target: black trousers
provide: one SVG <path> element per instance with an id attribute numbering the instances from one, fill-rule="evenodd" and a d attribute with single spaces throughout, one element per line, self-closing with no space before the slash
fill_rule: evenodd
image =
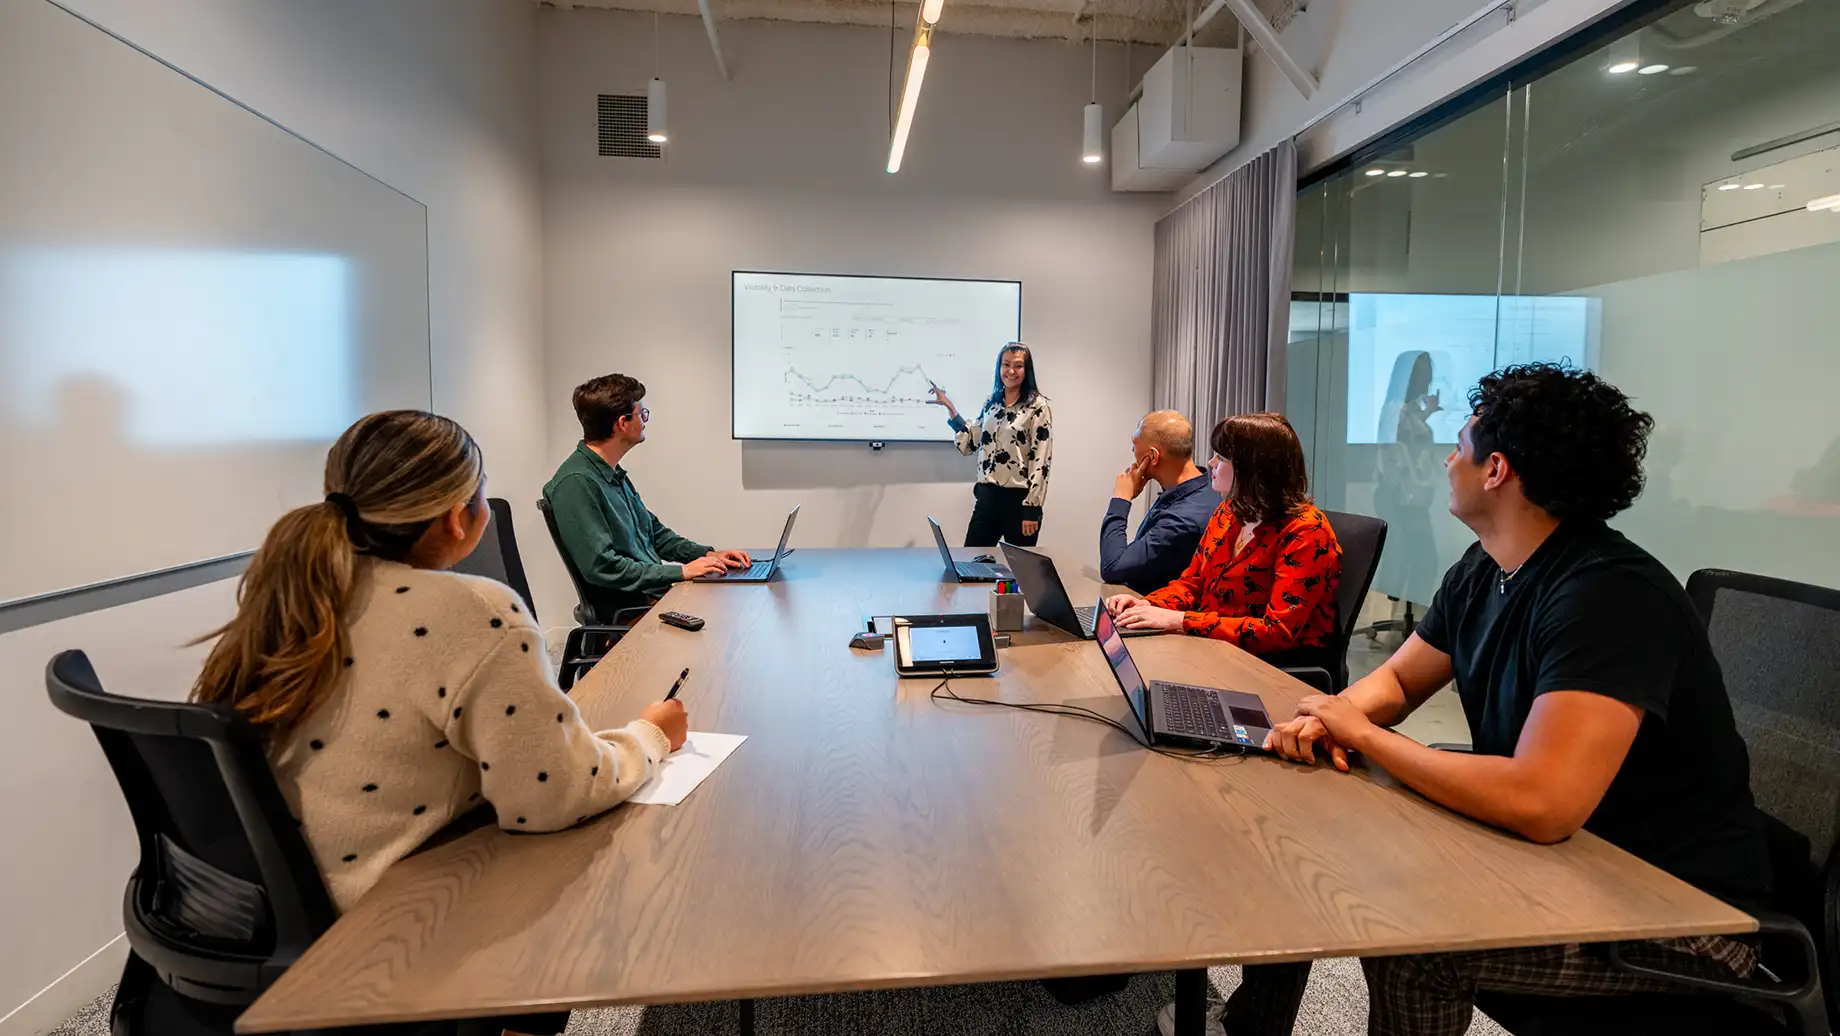
<path id="1" fill-rule="evenodd" d="M 1026 489 L 1000 487 L 989 483 L 980 482 L 974 485 L 975 504 L 966 533 L 965 547 L 994 547 L 1001 539 L 1020 546 L 1034 547 L 1040 534 L 1025 535 L 1021 529 L 1025 518 L 1039 522 L 1039 509 L 1025 509 Z"/>

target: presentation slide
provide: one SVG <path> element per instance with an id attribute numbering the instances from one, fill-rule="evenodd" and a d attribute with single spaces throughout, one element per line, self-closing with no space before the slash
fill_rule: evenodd
<path id="1" fill-rule="evenodd" d="M 883 441 L 951 441 L 944 408 L 928 404 L 930 383 L 943 389 L 969 421 L 992 391 L 996 360 L 1003 344 L 1020 339 L 1021 283 L 1010 281 L 979 281 L 737 272 L 733 273 L 733 436 L 740 439 Z"/>
<path id="2" fill-rule="evenodd" d="M 1353 444 L 1397 443 L 1401 414 L 1411 402 L 1430 412 L 1427 422 L 1437 443 L 1453 444 L 1469 413 L 1468 393 L 1486 374 L 1509 365 L 1538 361 L 1565 362 L 1578 367 L 1594 367 L 1601 324 L 1601 300 L 1596 298 L 1351 293 L 1349 299 L 1347 443 Z M 1435 396 L 1436 409 L 1424 404 Z"/>

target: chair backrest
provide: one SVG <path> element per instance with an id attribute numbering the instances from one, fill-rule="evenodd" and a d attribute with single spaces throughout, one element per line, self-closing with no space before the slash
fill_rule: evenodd
<path id="1" fill-rule="evenodd" d="M 65 651 L 47 665 L 47 692 L 56 709 L 90 724 L 116 776 L 137 829 L 141 857 L 124 901 L 124 922 L 130 946 L 176 993 L 217 1004 L 248 1004 L 282 974 L 337 917 L 316 864 L 276 782 L 257 733 L 238 713 L 222 707 L 123 698 L 104 691 L 88 658 L 82 651 Z"/>
<path id="2" fill-rule="evenodd" d="M 1686 589 L 1707 628 L 1739 729 L 1750 751 L 1753 793 L 1761 809 L 1809 839 L 1812 864 L 1819 869 L 1828 863 L 1840 830 L 1840 591 L 1774 578 L 1708 568 L 1691 574 Z"/>
<path id="3" fill-rule="evenodd" d="M 593 590 L 583 577 L 568 551 L 550 505 L 546 498 L 539 497 L 536 505 L 543 516 L 553 542 L 577 593 L 579 604 L 575 616 L 578 622 L 585 625 L 604 625 L 611 621 L 611 616 L 600 615 L 595 607 Z"/>
<path id="4" fill-rule="evenodd" d="M 1325 515 L 1342 549 L 1342 575 L 1337 594 L 1336 646 L 1339 665 L 1345 667 L 1347 648 L 1357 624 L 1362 607 L 1378 568 L 1387 536 L 1388 524 L 1378 517 L 1326 510 Z"/>
<path id="5" fill-rule="evenodd" d="M 509 586 L 522 598 L 534 622 L 537 614 L 516 539 L 511 506 L 507 500 L 500 498 L 487 498 L 492 519 L 486 533 L 473 553 L 454 566 L 453 571 L 491 578 Z"/>

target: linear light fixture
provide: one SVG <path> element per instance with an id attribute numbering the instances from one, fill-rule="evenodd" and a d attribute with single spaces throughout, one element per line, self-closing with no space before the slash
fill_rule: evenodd
<path id="1" fill-rule="evenodd" d="M 890 147 L 887 172 L 894 175 L 900 170 L 930 55 L 930 46 L 933 29 L 941 13 L 944 0 L 926 0 L 920 11 L 920 16 L 917 22 L 898 114 Z"/>
<path id="2" fill-rule="evenodd" d="M 1832 211 L 1840 214 L 1840 193 L 1810 200 L 1805 207 L 1810 211 Z"/>

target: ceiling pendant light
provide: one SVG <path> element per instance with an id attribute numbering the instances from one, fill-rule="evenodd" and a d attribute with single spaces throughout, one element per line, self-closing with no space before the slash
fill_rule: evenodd
<path id="1" fill-rule="evenodd" d="M 920 11 L 898 113 L 890 145 L 887 172 L 894 175 L 900 170 L 930 55 L 930 42 L 933 29 L 942 11 L 943 0 L 926 0 Z"/>
<path id="2" fill-rule="evenodd" d="M 655 144 L 665 144 L 669 138 L 667 114 L 666 84 L 658 75 L 658 13 L 654 11 L 654 75 L 648 83 L 647 98 L 647 140 Z"/>
<path id="3" fill-rule="evenodd" d="M 1097 102 L 1096 93 L 1097 44 L 1097 17 L 1096 10 L 1092 17 L 1091 31 L 1092 41 L 1092 71 L 1090 100 L 1083 110 L 1083 136 L 1082 161 L 1087 164 L 1095 165 L 1103 162 L 1103 107 Z"/>

